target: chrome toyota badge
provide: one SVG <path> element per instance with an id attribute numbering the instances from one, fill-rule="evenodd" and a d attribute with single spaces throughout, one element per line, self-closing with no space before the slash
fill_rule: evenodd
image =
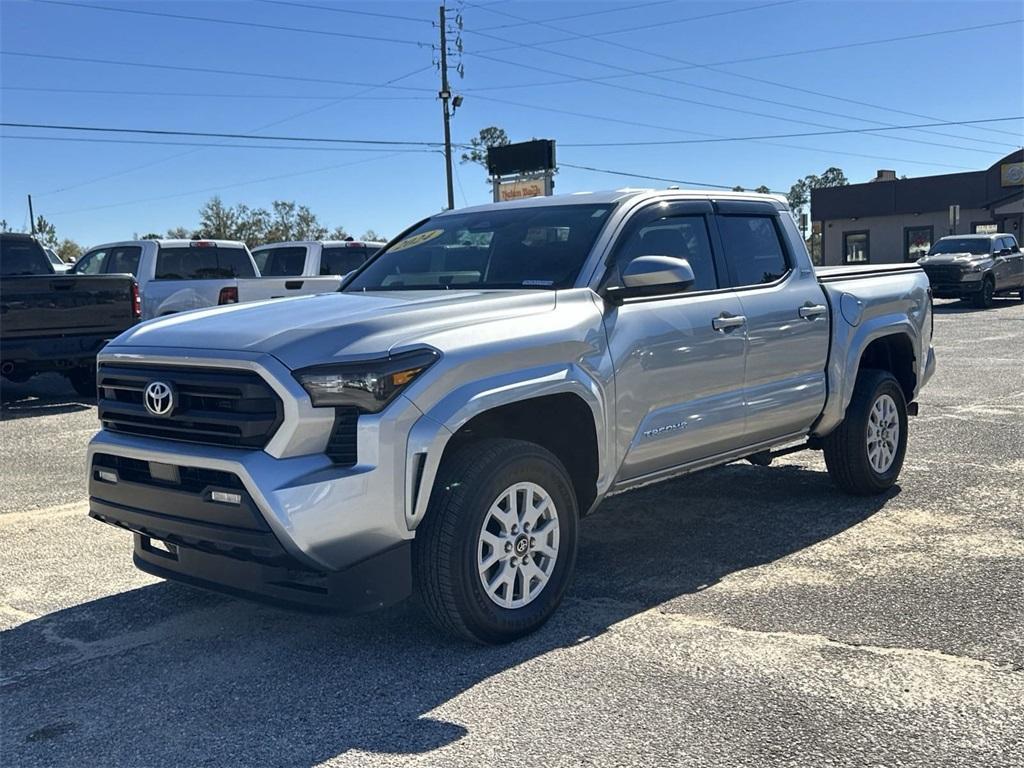
<path id="1" fill-rule="evenodd" d="M 153 381 L 148 384 L 144 391 L 144 405 L 148 412 L 155 416 L 168 416 L 173 412 L 176 402 L 175 393 L 171 385 L 161 381 Z"/>

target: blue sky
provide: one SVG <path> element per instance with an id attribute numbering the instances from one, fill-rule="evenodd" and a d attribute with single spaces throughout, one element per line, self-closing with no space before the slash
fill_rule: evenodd
<path id="1" fill-rule="evenodd" d="M 867 180 L 881 167 L 912 176 L 985 168 L 1023 142 L 1024 121 L 912 131 L 720 143 L 630 146 L 623 143 L 766 135 L 1024 115 L 1024 25 L 1003 22 L 1024 18 L 1021 2 L 821 2 L 816 0 L 735 2 L 484 2 L 449 3 L 451 14 L 462 13 L 465 78 L 453 75 L 453 90 L 466 98 L 453 121 L 453 138 L 464 142 L 486 125 L 502 125 L 514 141 L 543 136 L 559 142 L 557 192 L 664 184 L 570 168 L 572 164 L 698 182 L 787 190 L 795 179 L 838 164 L 854 182 Z M 436 39 L 434 2 L 333 2 L 329 0 L 194 2 L 87 0 L 95 6 L 243 21 L 263 28 L 148 16 L 30 0 L 1 0 L 0 45 L 4 51 L 278 75 L 275 79 L 0 55 L 0 111 L 3 121 L 424 142 L 441 140 L 441 120 L 430 43 Z M 0 140 L 0 216 L 18 229 L 27 224 L 25 193 L 32 192 L 36 209 L 56 224 L 59 234 L 86 245 L 197 223 L 197 209 L 212 195 L 256 208 L 282 198 L 309 205 L 325 223 L 360 233 L 370 227 L 388 235 L 445 205 L 442 155 L 405 146 L 352 151 L 270 148 L 25 140 L 12 136 L 82 137 L 78 134 L 6 127 Z M 486 202 L 490 193 L 480 166 L 457 165 L 456 206 Z M 241 144 L 227 140 L 93 134 L 89 138 Z M 984 29 L 870 45 L 850 44 L 988 24 Z M 776 55 L 834 46 L 848 47 L 796 55 Z"/>

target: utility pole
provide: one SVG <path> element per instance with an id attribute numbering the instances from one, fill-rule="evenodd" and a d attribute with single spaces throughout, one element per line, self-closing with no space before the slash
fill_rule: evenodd
<path id="1" fill-rule="evenodd" d="M 443 109 L 444 137 L 444 149 L 446 169 L 447 206 L 448 210 L 454 209 L 454 198 L 450 116 L 449 103 L 451 96 L 448 80 L 447 55 L 446 9 L 443 3 L 439 8 L 441 89 L 438 95 L 442 101 Z"/>
<path id="2" fill-rule="evenodd" d="M 35 219 L 34 214 L 31 194 L 28 194 L 28 205 L 30 217 L 30 224 L 31 234 L 35 236 Z"/>

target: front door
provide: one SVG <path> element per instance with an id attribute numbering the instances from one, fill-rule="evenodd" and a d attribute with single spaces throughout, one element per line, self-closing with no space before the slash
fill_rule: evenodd
<path id="1" fill-rule="evenodd" d="M 615 368 L 617 448 L 623 459 L 618 481 L 632 480 L 741 446 L 744 422 L 743 385 L 746 338 L 739 299 L 727 289 L 723 263 L 713 247 L 711 204 L 703 201 L 653 205 L 636 215 L 614 248 L 603 285 L 618 285 L 622 268 L 638 256 L 657 255 L 687 258 L 697 281 L 691 289 L 674 295 L 627 300 L 621 307 L 608 305 L 604 323 Z"/>
<path id="2" fill-rule="evenodd" d="M 746 320 L 748 347 L 745 370 L 746 442 L 751 445 L 806 431 L 822 412 L 826 396 L 826 367 L 830 336 L 830 318 L 824 292 L 808 262 L 792 252 L 790 244 L 800 244 L 800 236 L 789 214 L 777 211 L 767 203 L 720 202 L 716 219 L 730 276 Z"/>

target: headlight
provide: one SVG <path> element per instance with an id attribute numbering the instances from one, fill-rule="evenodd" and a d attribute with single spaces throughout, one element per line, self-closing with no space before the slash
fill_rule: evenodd
<path id="1" fill-rule="evenodd" d="M 969 267 L 966 271 L 969 272 L 975 273 L 983 271 L 985 268 L 985 263 L 979 263 Z"/>
<path id="2" fill-rule="evenodd" d="M 355 406 L 366 412 L 379 412 L 403 390 L 438 359 L 439 355 L 436 351 L 423 349 L 374 360 L 351 363 L 320 365 L 299 370 L 293 373 L 310 397 L 314 406 Z"/>

